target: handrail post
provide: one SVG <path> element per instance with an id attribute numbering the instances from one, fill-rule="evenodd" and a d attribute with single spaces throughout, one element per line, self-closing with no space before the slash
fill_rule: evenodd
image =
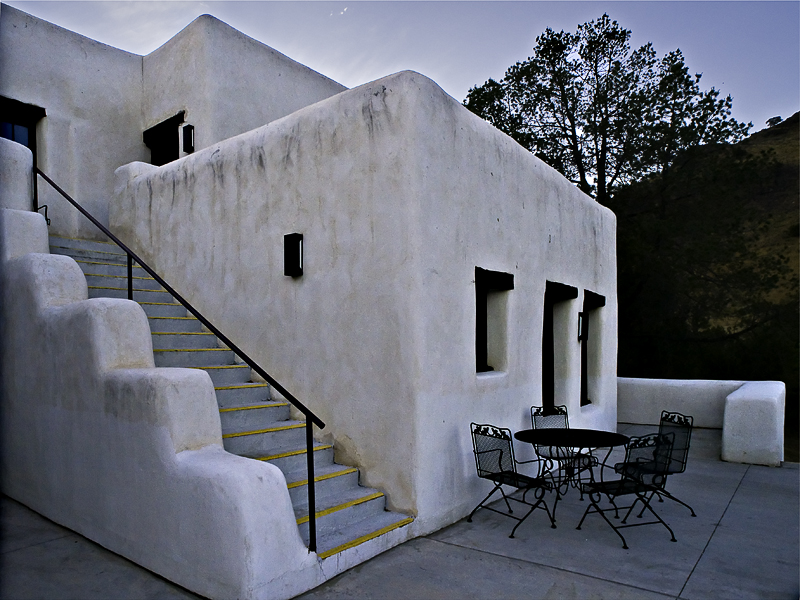
<path id="1" fill-rule="evenodd" d="M 133 301 L 133 290 L 132 273 L 133 259 L 131 254 L 127 254 L 127 271 L 128 293 L 128 299 Z"/>
<path id="2" fill-rule="evenodd" d="M 309 519 L 309 551 L 316 552 L 316 520 L 314 472 L 313 439 L 313 423 L 311 419 L 306 419 L 306 434 L 307 462 L 308 482 L 307 486 Z"/>

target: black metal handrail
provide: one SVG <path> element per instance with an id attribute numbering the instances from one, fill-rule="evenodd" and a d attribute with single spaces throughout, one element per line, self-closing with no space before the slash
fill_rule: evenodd
<path id="1" fill-rule="evenodd" d="M 308 408 L 291 394 L 252 359 L 226 336 L 166 282 L 148 265 L 94 217 L 37 167 L 33 167 L 34 174 L 39 175 L 127 254 L 128 299 L 133 300 L 132 267 L 134 261 L 140 266 L 220 340 L 294 406 L 306 416 L 306 444 L 308 480 L 307 484 L 309 519 L 309 551 L 316 551 L 315 498 L 313 444 L 313 425 L 316 424 L 321 430 L 326 424 Z M 34 204 L 38 206 L 38 196 Z"/>

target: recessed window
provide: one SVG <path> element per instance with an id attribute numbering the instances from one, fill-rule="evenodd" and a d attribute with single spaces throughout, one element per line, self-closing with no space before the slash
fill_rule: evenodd
<path id="1" fill-rule="evenodd" d="M 505 369 L 507 361 L 507 333 L 508 291 L 514 289 L 514 279 L 513 274 L 487 270 L 476 266 L 475 271 L 476 312 L 476 369 L 478 373 Z"/>
<path id="2" fill-rule="evenodd" d="M 564 313 L 565 309 L 564 303 L 578 297 L 578 288 L 557 282 L 547 281 L 544 301 L 542 347 L 542 406 L 546 408 L 552 408 L 557 404 L 567 404 L 563 399 L 555 403 L 555 393 L 556 369 L 557 365 L 566 361 L 567 346 L 564 341 L 568 338 L 567 331 L 563 326 L 563 318 L 555 319 L 555 313 Z"/>

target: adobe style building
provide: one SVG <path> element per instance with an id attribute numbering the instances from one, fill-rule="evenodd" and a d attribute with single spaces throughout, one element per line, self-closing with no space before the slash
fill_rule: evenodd
<path id="1" fill-rule="evenodd" d="M 0 10 L 0 204 L 0 258 L 3 290 L 2 491 L 39 512 L 195 592 L 214 598 L 289 598 L 400 542 L 463 519 L 487 491 L 475 474 L 469 423 L 528 429 L 531 405 L 567 405 L 571 426 L 614 430 L 617 422 L 615 217 L 522 147 L 467 110 L 422 74 L 403 71 L 349 90 L 205 14 L 145 57 L 114 49 L 4 5 Z M 282 399 L 273 389 L 268 403 L 226 406 L 220 394 L 238 386 L 218 382 L 210 367 L 189 369 L 165 360 L 151 307 L 164 303 L 103 298 L 87 267 L 49 249 L 105 237 L 46 183 L 29 175 L 34 164 L 96 217 L 326 425 L 314 430 L 317 454 L 330 453 L 332 466 L 322 467 L 316 509 L 338 494 L 352 494 L 349 509 L 380 498 L 380 508 L 325 525 L 329 513 L 318 515 L 319 551 L 309 552 L 304 481 L 294 481 L 286 465 L 253 457 L 227 411 L 255 412 Z M 283 419 L 302 434 L 301 413 L 287 407 Z M 345 470 L 353 485 L 335 489 L 326 486 Z M 520 458 L 532 458 L 532 449 L 519 447 Z"/>

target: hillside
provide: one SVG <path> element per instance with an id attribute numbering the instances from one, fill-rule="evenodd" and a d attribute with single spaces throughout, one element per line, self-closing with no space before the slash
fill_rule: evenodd
<path id="1" fill-rule="evenodd" d="M 798 341 L 800 337 L 798 280 L 800 276 L 799 228 L 800 212 L 800 113 L 779 124 L 754 134 L 739 144 L 702 146 L 685 153 L 670 172 L 621 189 L 608 204 L 618 217 L 619 372 L 620 376 L 689 379 L 781 380 L 787 384 L 788 457 L 797 460 L 798 399 L 800 394 Z"/>

